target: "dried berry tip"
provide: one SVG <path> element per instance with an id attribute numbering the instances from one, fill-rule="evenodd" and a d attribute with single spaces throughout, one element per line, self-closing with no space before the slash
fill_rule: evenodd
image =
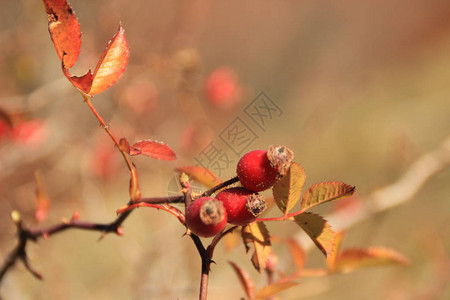
<path id="1" fill-rule="evenodd" d="M 224 217 L 224 211 L 223 204 L 220 202 L 216 200 L 208 200 L 204 203 L 203 203 L 200 209 L 200 218 L 202 222 L 206 225 L 214 225 L 218 224 L 223 221 Z"/>
<path id="2" fill-rule="evenodd" d="M 285 175 L 289 169 L 294 157 L 294 152 L 285 146 L 279 145 L 273 145 L 268 148 L 267 155 L 271 165 L 274 168 L 278 171 L 278 175 L 281 177 Z"/>
<path id="3" fill-rule="evenodd" d="M 246 203 L 246 209 L 250 212 L 256 217 L 260 215 L 267 207 L 266 203 L 263 196 L 259 194 L 253 194 L 251 195 L 250 195 Z"/>

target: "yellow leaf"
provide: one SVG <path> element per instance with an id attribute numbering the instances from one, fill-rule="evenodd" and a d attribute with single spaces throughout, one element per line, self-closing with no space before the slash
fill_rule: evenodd
<path id="1" fill-rule="evenodd" d="M 222 242 L 224 245 L 226 253 L 227 252 L 229 252 L 240 244 L 241 240 L 240 239 L 240 229 L 238 228 L 227 234 L 222 238 Z"/>
<path id="2" fill-rule="evenodd" d="M 305 231 L 315 244 L 322 252 L 325 256 L 329 256 L 332 252 L 334 248 L 335 232 L 331 228 L 327 221 L 320 216 L 316 214 L 310 213 L 303 213 L 294 217 L 294 222 L 298 224 Z"/>
<path id="3" fill-rule="evenodd" d="M 242 236 L 247 252 L 250 250 L 249 244 L 253 244 L 255 250 L 252 256 L 251 260 L 254 266 L 258 272 L 262 272 L 266 267 L 267 260 L 271 252 L 271 247 L 270 236 L 268 231 L 264 223 L 260 222 L 255 222 L 247 225 L 242 229 Z"/>
<path id="4" fill-rule="evenodd" d="M 335 265 L 335 270 L 342 272 L 349 272 L 357 269 L 369 267 L 388 265 L 407 265 L 411 262 L 402 254 L 394 250 L 389 248 L 377 247 L 372 247 L 365 249 L 348 249 L 343 252 L 337 257 Z"/>
<path id="5" fill-rule="evenodd" d="M 344 236 L 344 231 L 338 231 L 335 236 L 335 241 L 334 248 L 331 254 L 327 257 L 326 262 L 329 270 L 334 271 L 335 269 L 336 261 L 342 244 Z"/>
<path id="6" fill-rule="evenodd" d="M 235 263 L 231 261 L 229 261 L 229 263 L 233 268 L 237 275 L 241 284 L 244 289 L 246 294 L 249 299 L 253 299 L 254 297 L 254 283 L 250 277 L 247 272 L 246 272 Z"/>
<path id="7" fill-rule="evenodd" d="M 290 281 L 285 281 L 287 282 L 280 282 L 269 285 L 259 290 L 255 298 L 255 300 L 263 300 L 271 297 L 281 292 L 294 286 L 298 285 L 298 283 Z"/>
<path id="8" fill-rule="evenodd" d="M 200 166 L 183 166 L 185 167 L 181 167 L 177 168 L 178 171 L 183 172 L 194 178 L 197 181 L 203 185 L 208 188 L 211 188 L 221 183 L 222 181 L 211 171 L 207 169 Z"/>
<path id="9" fill-rule="evenodd" d="M 295 206 L 299 199 L 306 180 L 306 175 L 304 169 L 297 163 L 293 162 L 287 174 L 276 183 L 273 188 L 273 193 L 276 203 L 282 212 L 286 214 Z"/>
<path id="10" fill-rule="evenodd" d="M 341 182 L 324 182 L 311 186 L 303 196 L 301 204 L 302 209 L 306 210 L 319 204 L 326 202 L 335 200 L 352 195 L 355 191 L 355 187 L 346 184 Z"/>

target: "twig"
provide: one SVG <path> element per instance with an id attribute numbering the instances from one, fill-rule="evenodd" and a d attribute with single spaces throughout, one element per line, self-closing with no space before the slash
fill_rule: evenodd
<path id="1" fill-rule="evenodd" d="M 325 217 L 333 227 L 342 230 L 349 228 L 364 220 L 368 219 L 374 215 L 405 203 L 412 199 L 428 180 L 443 170 L 450 166 L 450 136 L 448 136 L 438 148 L 422 156 L 414 162 L 402 176 L 395 182 L 389 185 L 374 191 L 363 199 L 363 207 L 356 212 L 349 213 L 344 209 L 335 212 Z M 310 239 L 302 232 L 296 236 L 305 249 L 309 250 L 313 245 Z"/>
<path id="2" fill-rule="evenodd" d="M 15 220 L 17 227 L 17 232 L 18 242 L 15 248 L 11 252 L 6 260 L 0 269 L 0 284 L 5 274 L 13 267 L 17 260 L 21 260 L 29 271 L 35 276 L 40 279 L 43 277 L 31 267 L 28 261 L 26 253 L 26 247 L 29 240 L 35 242 L 40 238 L 47 238 L 51 235 L 70 229 L 78 229 L 102 232 L 104 234 L 114 232 L 119 235 L 122 235 L 121 226 L 122 224 L 132 211 L 130 210 L 120 215 L 113 221 L 109 223 L 102 223 L 84 222 L 73 219 L 69 221 L 60 223 L 46 228 L 36 229 L 26 228 L 21 221 Z"/>
<path id="3" fill-rule="evenodd" d="M 238 177 L 236 176 L 213 187 L 203 193 L 202 194 L 200 197 L 204 197 L 212 195 L 215 192 L 223 188 L 235 183 L 239 181 Z"/>

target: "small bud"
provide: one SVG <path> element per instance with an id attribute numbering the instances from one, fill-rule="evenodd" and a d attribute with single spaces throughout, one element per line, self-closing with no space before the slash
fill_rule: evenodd
<path id="1" fill-rule="evenodd" d="M 13 210 L 10 215 L 13 222 L 17 224 L 21 222 L 21 217 L 20 213 L 16 210 Z"/>

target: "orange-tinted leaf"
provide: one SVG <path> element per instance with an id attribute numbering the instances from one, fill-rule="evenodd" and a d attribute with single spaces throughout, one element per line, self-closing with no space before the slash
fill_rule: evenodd
<path id="1" fill-rule="evenodd" d="M 207 169 L 200 166 L 185 166 L 177 168 L 177 171 L 183 172 L 194 178 L 197 181 L 203 185 L 208 188 L 214 187 L 222 182 L 213 172 Z"/>
<path id="2" fill-rule="evenodd" d="M 311 213 L 303 213 L 294 217 L 294 222 L 298 224 L 305 231 L 315 244 L 322 252 L 325 256 L 329 256 L 332 252 L 334 248 L 335 233 L 325 219 L 324 219 L 319 215 Z"/>
<path id="3" fill-rule="evenodd" d="M 253 244 L 255 250 L 252 256 L 251 260 L 254 266 L 258 272 L 262 272 L 266 267 L 267 260 L 271 252 L 271 247 L 270 236 L 268 231 L 264 223 L 260 222 L 255 222 L 247 225 L 242 229 L 242 236 L 247 252 L 250 250 L 249 244 Z"/>
<path id="4" fill-rule="evenodd" d="M 152 157 L 156 159 L 169 160 L 175 160 L 176 156 L 172 149 L 171 149 L 165 144 L 161 142 L 150 140 L 143 140 L 136 143 L 130 147 L 129 155 L 133 156 L 138 155 L 143 155 Z"/>
<path id="5" fill-rule="evenodd" d="M 335 265 L 335 270 L 342 272 L 349 272 L 358 269 L 368 267 L 380 266 L 387 265 L 408 265 L 410 262 L 405 256 L 398 252 L 392 249 L 380 247 L 373 247 L 365 249 L 348 249 L 343 252 L 337 257 Z"/>
<path id="6" fill-rule="evenodd" d="M 304 169 L 297 163 L 293 162 L 291 165 L 289 170 L 286 175 L 275 184 L 273 188 L 273 193 L 276 203 L 282 212 L 286 214 L 293 208 L 298 201 L 300 197 L 306 179 L 306 175 Z"/>
<path id="7" fill-rule="evenodd" d="M 306 254 L 304 250 L 301 246 L 296 240 L 292 239 L 288 239 L 287 241 L 287 245 L 295 264 L 297 268 L 297 273 L 301 273 L 302 269 L 303 270 L 306 259 Z"/>
<path id="8" fill-rule="evenodd" d="M 36 204 L 35 219 L 38 223 L 39 222 L 43 221 L 46 217 L 50 206 L 50 201 L 46 192 L 45 187 L 43 181 L 41 172 L 37 171 L 35 172 L 36 190 Z"/>
<path id="9" fill-rule="evenodd" d="M 316 184 L 310 187 L 304 195 L 301 204 L 302 209 L 306 210 L 319 204 L 326 202 L 335 200 L 352 195 L 355 191 L 355 187 L 346 184 L 341 182 L 324 182 L 322 183 Z"/>
<path id="10" fill-rule="evenodd" d="M 225 235 L 222 239 L 222 243 L 224 244 L 225 250 L 227 252 L 229 252 L 239 245 L 240 245 L 241 240 L 240 235 L 241 235 L 240 228 L 236 228 L 236 229 L 232 231 L 232 232 Z"/>
<path id="11" fill-rule="evenodd" d="M 336 261 L 339 254 L 340 250 L 343 240 L 345 234 L 344 231 L 338 231 L 335 235 L 335 239 L 334 248 L 331 254 L 327 257 L 326 262 L 329 270 L 334 271 L 335 269 Z"/>
<path id="12" fill-rule="evenodd" d="M 298 283 L 290 281 L 285 281 L 287 282 L 280 282 L 268 285 L 257 292 L 255 299 L 256 300 L 262 300 L 267 299 L 278 294 L 279 293 L 292 287 L 298 285 Z"/>
<path id="13" fill-rule="evenodd" d="M 229 263 L 233 268 L 236 273 L 243 288 L 246 294 L 249 299 L 253 299 L 254 297 L 254 283 L 250 277 L 247 272 L 246 272 L 235 263 L 231 261 L 229 261 Z"/>
<path id="14" fill-rule="evenodd" d="M 66 0 L 43 0 L 43 1 L 48 18 L 48 28 L 57 53 L 60 59 L 64 56 L 64 68 L 70 69 L 76 62 L 80 53 L 81 41 L 81 32 L 79 23 L 75 16 L 74 12 Z"/>
<path id="15" fill-rule="evenodd" d="M 118 31 L 109 43 L 105 51 L 99 61 L 93 74 L 93 79 L 91 88 L 88 94 L 93 95 L 103 92 L 105 90 L 115 83 L 122 75 L 128 63 L 129 53 L 128 43 L 126 39 L 122 25 L 120 25 Z"/>
<path id="16" fill-rule="evenodd" d="M 142 194 L 139 185 L 139 180 L 137 170 L 133 163 L 133 167 L 130 173 L 131 173 L 130 183 L 129 190 L 130 199 L 134 202 L 138 200 L 142 197 Z"/>

